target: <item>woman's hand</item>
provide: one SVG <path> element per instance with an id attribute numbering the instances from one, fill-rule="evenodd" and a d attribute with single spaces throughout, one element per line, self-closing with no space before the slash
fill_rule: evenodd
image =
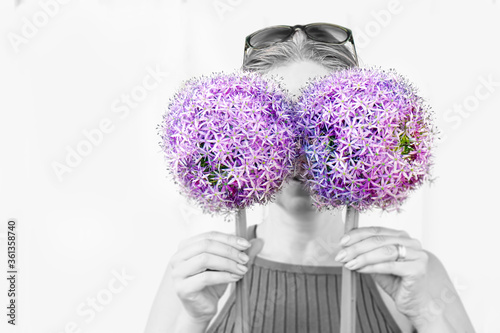
<path id="1" fill-rule="evenodd" d="M 208 323 L 217 312 L 217 304 L 230 282 L 235 282 L 242 278 L 247 271 L 245 264 L 249 261 L 249 255 L 253 257 L 263 244 L 255 243 L 259 246 L 254 246 L 243 238 L 228 234 L 213 231 L 192 237 L 184 241 L 179 245 L 178 250 L 172 257 L 169 263 L 176 293 L 190 317 L 195 321 Z M 247 255 L 244 251 L 248 249 L 252 246 L 252 250 Z M 257 240 L 252 240 L 253 244 Z"/>
<path id="2" fill-rule="evenodd" d="M 337 254 L 335 260 L 345 263 L 346 268 L 363 273 L 374 273 L 374 279 L 393 299 L 398 310 L 412 320 L 418 320 L 421 313 L 432 301 L 428 286 L 429 279 L 428 268 L 429 256 L 427 252 L 423 250 L 419 241 L 410 237 L 407 232 L 380 227 L 360 227 L 349 232 L 341 238 L 341 245 L 345 248 Z M 406 247 L 406 256 L 403 261 L 398 261 L 398 243 Z"/>

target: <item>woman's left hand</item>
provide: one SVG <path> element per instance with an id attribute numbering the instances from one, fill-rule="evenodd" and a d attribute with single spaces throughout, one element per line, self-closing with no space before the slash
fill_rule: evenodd
<path id="1" fill-rule="evenodd" d="M 427 306 L 432 301 L 427 288 L 429 254 L 423 250 L 419 241 L 410 237 L 405 231 L 391 229 L 380 227 L 362 227 L 350 231 L 341 238 L 341 244 L 344 248 L 338 254 L 335 260 L 344 263 L 346 268 L 362 273 L 372 273 L 375 280 L 393 299 L 398 310 L 410 318 L 417 318 L 423 308 Z M 405 258 L 399 258 L 398 243 L 406 248 Z"/>

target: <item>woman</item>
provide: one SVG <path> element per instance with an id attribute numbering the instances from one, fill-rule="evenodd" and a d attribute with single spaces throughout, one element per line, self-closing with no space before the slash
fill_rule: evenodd
<path id="1" fill-rule="evenodd" d="M 339 330 L 341 269 L 343 265 L 360 273 L 358 283 L 357 328 L 358 332 L 474 332 L 463 305 L 444 268 L 436 257 L 422 248 L 418 240 L 411 238 L 406 232 L 378 227 L 363 227 L 344 235 L 341 211 L 317 212 L 307 191 L 295 176 L 267 207 L 269 212 L 263 222 L 249 228 L 250 242 L 232 235 L 215 232 L 201 234 L 184 241 L 171 259 L 151 311 L 146 332 L 232 332 L 235 320 L 234 289 L 226 287 L 244 276 L 249 279 L 252 332 L 335 332 Z M 289 91 L 296 96 L 308 79 L 328 74 L 333 70 L 357 66 L 357 58 L 350 30 L 330 24 L 313 24 L 293 27 L 280 26 L 263 29 L 247 37 L 243 69 L 281 76 Z M 407 250 L 403 258 L 398 243 Z"/>

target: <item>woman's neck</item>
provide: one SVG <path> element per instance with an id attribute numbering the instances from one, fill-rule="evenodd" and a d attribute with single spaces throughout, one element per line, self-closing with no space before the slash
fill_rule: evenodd
<path id="1" fill-rule="evenodd" d="M 343 234 L 344 226 L 340 211 L 327 211 L 320 213 L 315 212 L 301 215 L 290 213 L 278 205 L 274 204 L 269 204 L 269 215 L 257 227 L 256 231 L 257 237 L 263 239 L 264 243 L 263 249 L 258 256 L 269 260 L 286 263 L 302 265 L 319 266 L 336 266 L 340 264 L 333 260 L 340 249 L 339 240 Z"/>

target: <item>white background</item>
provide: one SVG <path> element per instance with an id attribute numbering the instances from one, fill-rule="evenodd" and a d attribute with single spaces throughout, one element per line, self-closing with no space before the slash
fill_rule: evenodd
<path id="1" fill-rule="evenodd" d="M 354 1 L 183 0 L 116 1 L 112 0 L 21 1 L 5 0 L 0 4 L 0 85 L 0 268 L 6 272 L 6 225 L 8 218 L 17 218 L 19 239 L 18 325 L 6 332 L 59 333 L 74 324 L 78 333 L 142 332 L 162 274 L 180 239 L 205 230 L 216 229 L 231 232 L 233 225 L 204 215 L 184 201 L 167 177 L 156 129 L 168 99 L 183 79 L 213 72 L 234 70 L 241 65 L 245 35 L 269 25 L 329 22 L 353 28 L 362 64 L 396 69 L 415 83 L 436 112 L 438 123 L 445 137 L 436 153 L 435 182 L 413 194 L 401 214 L 362 214 L 361 225 L 379 224 L 408 231 L 444 262 L 478 332 L 499 332 L 500 273 L 497 246 L 499 242 L 498 193 L 498 143 L 500 112 L 500 45 L 500 2 L 493 0 L 459 1 Z M 69 149 L 85 146 L 85 131 L 93 131 L 107 118 L 111 128 L 71 170 L 58 177 L 53 164 L 65 164 Z M 0 273 L 1 332 L 6 326 L 7 283 Z M 141 91 L 143 81 L 154 69 L 163 72 L 154 88 Z M 127 109 L 121 97 L 146 91 L 143 99 Z M 249 212 L 249 223 L 258 223 L 263 211 L 258 207 Z M 90 310 L 90 300 L 97 297 L 100 311 Z M 125 273 L 130 278 L 121 283 L 114 276 Z M 41 5 L 58 2 L 58 7 Z"/>

